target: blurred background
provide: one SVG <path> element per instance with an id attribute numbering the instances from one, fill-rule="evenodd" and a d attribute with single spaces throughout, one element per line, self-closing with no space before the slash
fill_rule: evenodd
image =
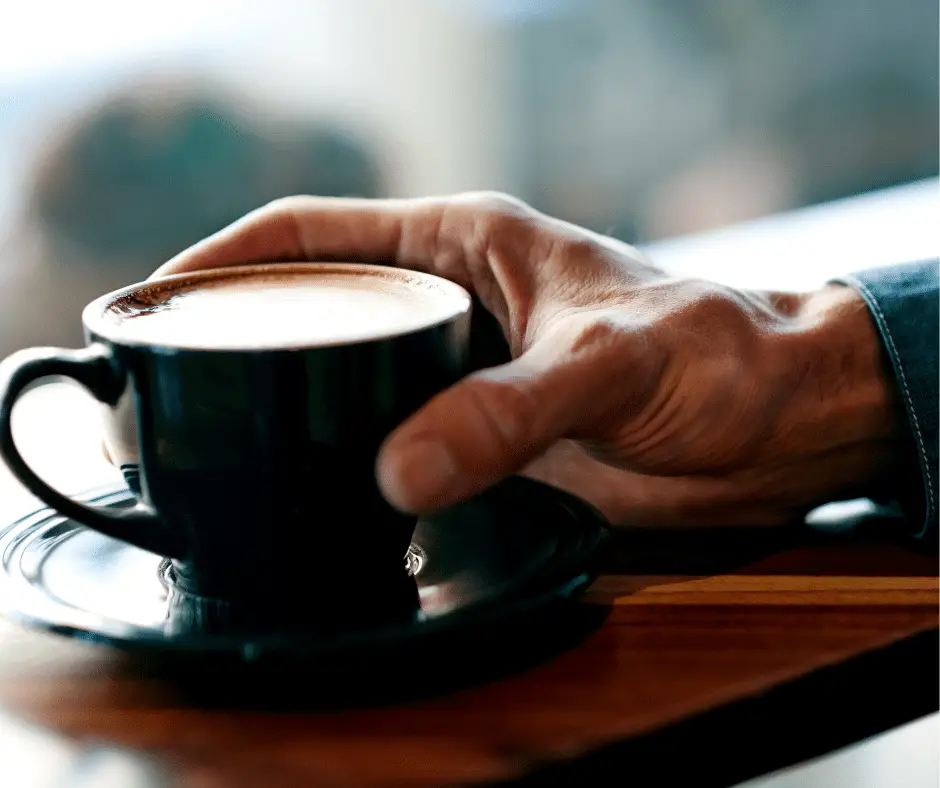
<path id="1" fill-rule="evenodd" d="M 294 193 L 407 197 L 483 188 L 509 191 L 553 214 L 636 243 L 677 236 L 938 174 L 937 0 L 795 0 L 783 3 L 766 0 L 264 0 L 168 0 L 144 5 L 108 0 L 32 0 L 4 6 L 0 36 L 0 354 L 31 344 L 79 344 L 81 307 L 97 294 L 140 279 L 173 253 L 274 197 Z"/>

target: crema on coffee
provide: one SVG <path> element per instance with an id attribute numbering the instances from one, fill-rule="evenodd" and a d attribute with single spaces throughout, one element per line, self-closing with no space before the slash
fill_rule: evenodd
<path id="1" fill-rule="evenodd" d="M 108 304 L 104 317 L 125 341 L 199 349 L 237 349 L 326 346 L 372 340 L 416 331 L 451 318 L 467 308 L 467 297 L 458 287 L 453 290 L 398 269 L 357 268 L 353 265 L 323 265 L 322 269 L 269 266 L 261 272 L 220 274 L 152 284 Z"/>

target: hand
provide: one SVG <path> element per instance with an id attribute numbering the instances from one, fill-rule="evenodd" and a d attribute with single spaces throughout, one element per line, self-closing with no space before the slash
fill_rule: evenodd
<path id="1" fill-rule="evenodd" d="M 512 357 L 504 364 L 479 370 L 429 402 L 388 437 L 377 459 L 377 475 L 386 498 L 402 509 L 426 513 L 469 497 L 508 475 L 525 472 L 590 500 L 615 523 L 644 525 L 777 524 L 796 519 L 818 504 L 865 494 L 887 482 L 898 453 L 897 410 L 875 333 L 862 300 L 849 288 L 833 286 L 806 295 L 741 291 L 706 281 L 669 276 L 629 246 L 544 215 L 515 200 L 500 195 L 472 194 L 443 199 L 372 201 L 291 197 L 263 207 L 164 264 L 154 276 L 244 263 L 298 260 L 334 260 L 387 263 L 436 273 L 466 286 L 498 321 Z"/>

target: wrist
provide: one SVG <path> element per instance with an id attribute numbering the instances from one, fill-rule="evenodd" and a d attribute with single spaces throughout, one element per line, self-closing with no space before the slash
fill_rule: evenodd
<path id="1" fill-rule="evenodd" d="M 817 291 L 799 296 L 793 313 L 792 352 L 789 361 L 801 380 L 794 392 L 792 404 L 796 417 L 810 434 L 817 450 L 860 457 L 857 466 L 848 465 L 843 483 L 859 487 L 859 494 L 871 494 L 872 489 L 880 491 L 892 483 L 903 455 L 904 415 L 896 390 L 890 364 L 865 302 L 853 288 L 840 285 L 829 285 Z"/>

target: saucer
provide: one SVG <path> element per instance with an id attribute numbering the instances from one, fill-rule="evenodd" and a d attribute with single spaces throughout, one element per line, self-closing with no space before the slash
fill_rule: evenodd
<path id="1" fill-rule="evenodd" d="M 405 563 L 416 587 L 418 603 L 409 619 L 382 626 L 321 631 L 308 628 L 260 627 L 258 616 L 246 615 L 226 601 L 184 595 L 168 579 L 168 563 L 162 557 L 100 534 L 45 508 L 0 529 L 0 613 L 29 627 L 128 650 L 199 656 L 229 656 L 243 662 L 278 653 L 309 658 L 340 658 L 380 647 L 409 648 L 442 639 L 472 640 L 495 627 L 508 627 L 570 601 L 594 579 L 594 558 L 609 532 L 601 515 L 583 501 L 539 482 L 514 476 L 472 500 L 418 523 Z M 351 555 L 310 555 L 306 571 L 313 573 L 327 561 L 333 574 L 339 569 L 342 582 L 357 583 L 357 556 Z M 132 504 L 134 495 L 125 488 L 110 488 L 86 495 L 83 499 L 100 506 L 120 508 Z M 281 601 L 281 614 L 310 606 L 300 595 Z"/>

